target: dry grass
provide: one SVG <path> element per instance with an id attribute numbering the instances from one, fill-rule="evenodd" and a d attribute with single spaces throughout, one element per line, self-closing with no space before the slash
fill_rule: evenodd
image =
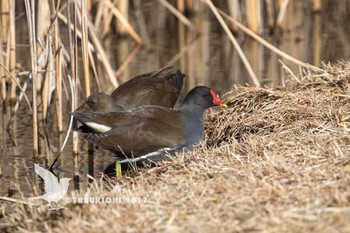
<path id="1" fill-rule="evenodd" d="M 234 92 L 227 94 L 231 108 L 225 111 L 210 111 L 207 118 L 207 140 L 192 153 L 181 155 L 172 161 L 162 164 L 158 167 L 139 171 L 131 177 L 96 184 L 94 189 L 86 195 L 124 198 L 131 197 L 145 198 L 146 203 L 130 204 L 125 200 L 120 204 L 67 204 L 63 212 L 49 211 L 45 205 L 38 207 L 24 207 L 19 204 L 14 205 L 17 212 L 4 217 L 10 226 L 6 231 L 19 230 L 65 232 L 110 232 L 114 231 L 129 232 L 151 232 L 155 231 L 180 232 L 343 232 L 350 232 L 350 141 L 348 128 L 350 115 L 350 63 L 343 63 L 332 66 L 324 66 L 321 74 L 306 73 L 299 83 L 291 82 L 284 88 L 271 89 L 251 87 L 238 87 Z"/>

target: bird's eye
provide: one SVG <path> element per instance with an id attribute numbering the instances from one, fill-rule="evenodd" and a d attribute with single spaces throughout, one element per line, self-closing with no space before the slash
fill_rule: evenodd
<path id="1" fill-rule="evenodd" d="M 89 105 L 95 105 L 97 101 L 94 99 L 89 99 L 88 102 Z"/>

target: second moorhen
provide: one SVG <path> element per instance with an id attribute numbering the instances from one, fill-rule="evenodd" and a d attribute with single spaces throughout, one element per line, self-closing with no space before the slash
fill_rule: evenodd
<path id="1" fill-rule="evenodd" d="M 205 109 L 214 106 L 226 107 L 223 101 L 219 99 L 212 89 L 204 86 L 197 86 L 188 93 L 178 111 L 164 107 L 150 105 L 135 107 L 131 109 L 122 111 L 104 113 L 98 112 L 72 112 L 71 114 L 85 126 L 87 126 L 94 131 L 84 133 L 84 137 L 102 148 L 112 151 L 120 158 L 127 158 L 123 162 L 129 162 L 130 158 L 143 159 L 147 158 L 153 161 L 164 160 L 166 151 L 172 153 L 186 149 L 191 150 L 194 145 L 204 138 L 203 113 Z"/>
<path id="2" fill-rule="evenodd" d="M 122 84 L 110 95 L 101 92 L 90 95 L 84 104 L 83 104 L 74 111 L 79 112 L 108 112 L 119 111 L 125 109 L 129 109 L 137 106 L 146 105 L 155 105 L 169 108 L 173 108 L 177 100 L 183 85 L 183 80 L 185 76 L 180 70 L 173 67 L 168 67 L 155 71 L 139 75 L 128 81 Z"/>

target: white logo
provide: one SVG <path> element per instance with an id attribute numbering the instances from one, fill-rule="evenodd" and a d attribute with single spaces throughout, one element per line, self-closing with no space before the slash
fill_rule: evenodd
<path id="1" fill-rule="evenodd" d="M 55 210 L 60 209 L 65 207 L 63 207 L 58 205 L 57 202 L 63 198 L 66 194 L 68 190 L 69 182 L 70 178 L 63 178 L 58 181 L 58 178 L 52 173 L 48 170 L 44 168 L 39 166 L 38 164 L 34 164 L 35 166 L 35 172 L 44 180 L 45 184 L 45 194 L 37 197 L 29 198 L 32 199 L 41 199 L 46 200 L 51 208 L 51 209 Z M 58 207 L 59 208 L 54 208 L 51 204 L 51 202 L 54 202 Z"/>

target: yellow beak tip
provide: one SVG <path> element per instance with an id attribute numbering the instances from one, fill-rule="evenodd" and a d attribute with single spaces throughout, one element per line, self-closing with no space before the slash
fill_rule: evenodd
<path id="1" fill-rule="evenodd" d="M 228 109 L 229 108 L 228 105 L 224 104 L 221 104 L 220 107 L 222 109 Z"/>

